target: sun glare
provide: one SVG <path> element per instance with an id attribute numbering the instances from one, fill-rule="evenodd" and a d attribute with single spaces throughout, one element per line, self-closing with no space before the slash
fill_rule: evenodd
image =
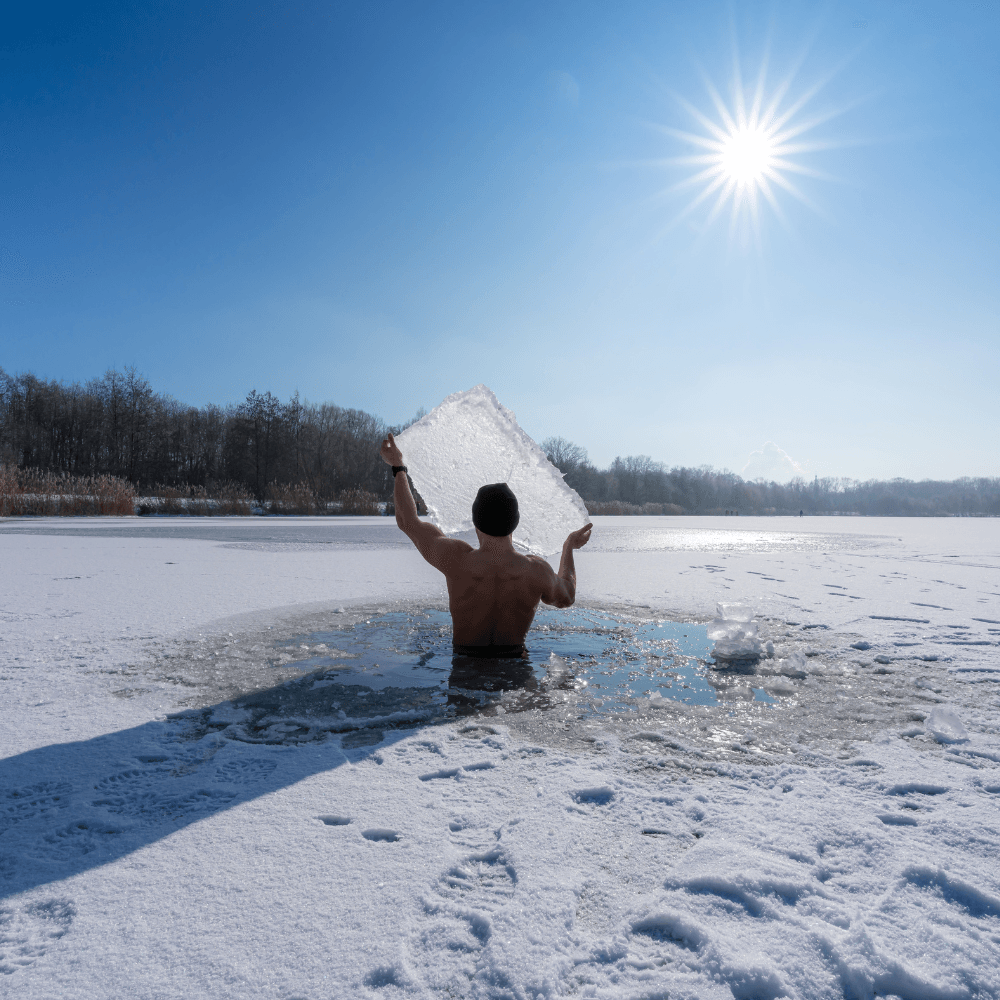
<path id="1" fill-rule="evenodd" d="M 744 127 L 729 135 L 725 141 L 720 156 L 720 164 L 723 171 L 731 180 L 743 185 L 755 183 L 769 171 L 773 157 L 771 143 L 763 130 Z"/>
<path id="2" fill-rule="evenodd" d="M 670 165 L 683 165 L 697 168 L 693 174 L 669 190 L 696 189 L 693 198 L 681 212 L 678 221 L 705 203 L 711 204 L 706 224 L 710 223 L 728 206 L 730 210 L 730 235 L 759 233 L 761 202 L 766 202 L 781 221 L 786 222 L 777 196 L 782 192 L 814 208 L 807 196 L 788 175 L 819 177 L 827 176 L 795 159 L 801 154 L 834 147 L 839 143 L 803 141 L 803 135 L 842 112 L 838 110 L 806 118 L 803 111 L 822 86 L 821 82 L 792 97 L 792 74 L 767 94 L 765 57 L 754 86 L 745 88 L 737 55 L 734 60 L 731 102 L 725 102 L 711 81 L 705 81 L 715 114 L 709 116 L 681 97 L 676 99 L 702 129 L 700 133 L 664 127 L 664 131 L 692 147 L 692 154 L 663 161 Z"/>

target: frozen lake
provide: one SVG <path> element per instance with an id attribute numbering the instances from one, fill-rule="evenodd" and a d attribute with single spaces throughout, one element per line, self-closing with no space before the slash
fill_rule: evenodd
<path id="1" fill-rule="evenodd" d="M 388 518 L 34 519 L 0 521 L 0 681 L 6 713 L 0 770 L 0 979 L 9 996 L 558 997 L 995 996 L 1000 994 L 1000 519 L 596 518 L 592 542 L 578 555 L 579 604 L 568 612 L 542 611 L 528 640 L 528 666 L 479 687 L 451 663 L 444 586 Z M 719 669 L 704 633 L 718 601 L 749 601 L 776 653 L 752 666 Z M 940 723 L 957 715 L 961 732 Z"/>

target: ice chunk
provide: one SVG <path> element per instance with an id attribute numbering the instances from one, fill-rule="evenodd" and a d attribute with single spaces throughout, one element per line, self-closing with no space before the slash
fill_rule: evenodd
<path id="1" fill-rule="evenodd" d="M 707 638 L 716 642 L 711 655 L 718 661 L 757 659 L 761 656 L 762 649 L 758 634 L 758 623 L 752 620 L 754 611 L 749 605 L 721 603 L 717 605 L 718 618 L 709 624 L 707 631 Z"/>
<path id="2" fill-rule="evenodd" d="M 717 641 L 711 655 L 716 659 L 724 661 L 747 659 L 758 659 L 761 653 L 760 642 L 756 635 L 756 626 L 752 629 L 743 627 L 740 623 L 736 623 L 726 633 L 718 632 L 714 636 L 710 630 L 709 638 L 713 638 Z"/>
<path id="3" fill-rule="evenodd" d="M 717 618 L 721 620 L 740 622 L 750 622 L 754 617 L 755 612 L 751 605 L 740 602 L 736 603 L 721 602 L 717 604 Z"/>
<path id="4" fill-rule="evenodd" d="M 789 657 L 778 660 L 777 671 L 781 675 L 793 678 L 804 678 L 806 675 L 806 669 L 807 663 L 805 655 L 800 651 L 794 651 Z"/>
<path id="5" fill-rule="evenodd" d="M 512 537 L 520 550 L 543 555 L 559 551 L 567 534 L 588 522 L 586 508 L 577 493 L 564 483 L 562 474 L 548 460 L 541 448 L 520 428 L 513 412 L 502 405 L 487 386 L 481 385 L 449 396 L 436 408 L 398 435 L 397 441 L 414 483 L 426 504 L 431 521 L 449 536 L 473 532 L 471 507 L 480 486 L 505 481 L 518 498 L 520 522 Z"/>
<path id="6" fill-rule="evenodd" d="M 925 722 L 926 729 L 940 742 L 948 743 L 968 740 L 968 733 L 958 715 L 951 709 L 942 706 L 938 706 L 933 709 Z"/>

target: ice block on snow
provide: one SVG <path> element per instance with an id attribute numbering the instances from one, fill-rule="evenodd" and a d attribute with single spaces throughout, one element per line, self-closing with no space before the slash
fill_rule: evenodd
<path id="1" fill-rule="evenodd" d="M 711 655 L 718 661 L 726 661 L 759 658 L 763 650 L 758 636 L 758 626 L 755 620 L 753 608 L 748 605 L 740 603 L 719 603 L 717 607 L 717 618 L 708 626 L 707 637 L 716 642 Z"/>
<path id="2" fill-rule="evenodd" d="M 520 522 L 512 537 L 520 550 L 544 556 L 559 551 L 567 534 L 587 523 L 587 511 L 578 494 L 563 481 L 562 474 L 548 460 L 541 448 L 520 427 L 513 412 L 500 404 L 493 392 L 485 384 L 454 394 L 396 437 L 414 484 L 426 504 L 430 520 L 449 536 L 473 532 L 471 508 L 480 486 L 505 481 L 518 499 Z"/>
<path id="3" fill-rule="evenodd" d="M 940 742 L 945 743 L 962 742 L 968 739 L 968 732 L 958 715 L 952 709 L 942 706 L 936 706 L 931 712 L 925 723 L 927 730 Z"/>

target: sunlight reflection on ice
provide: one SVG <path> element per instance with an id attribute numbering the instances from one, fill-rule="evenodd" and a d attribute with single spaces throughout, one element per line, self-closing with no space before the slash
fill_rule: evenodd
<path id="1" fill-rule="evenodd" d="M 779 531 L 759 529 L 725 528 L 702 529 L 671 526 L 669 518 L 642 518 L 642 523 L 628 523 L 634 519 L 625 517 L 617 519 L 624 523 L 610 525 L 604 520 L 594 532 L 586 551 L 593 552 L 674 551 L 756 553 L 783 551 L 829 551 L 879 548 L 888 539 L 880 536 L 837 535 L 805 531 Z"/>

